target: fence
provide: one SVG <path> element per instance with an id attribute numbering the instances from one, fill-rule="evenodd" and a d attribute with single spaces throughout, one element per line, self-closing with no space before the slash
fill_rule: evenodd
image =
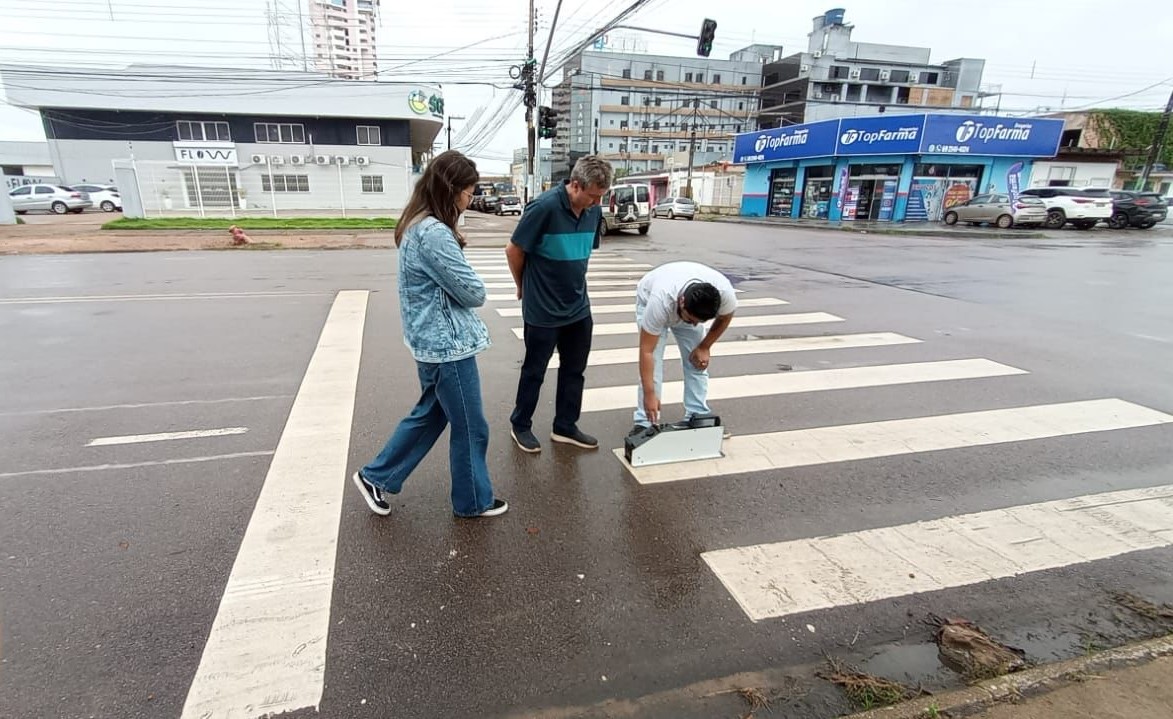
<path id="1" fill-rule="evenodd" d="M 113 164 L 128 215 L 134 217 L 136 204 L 127 196 L 134 192 L 143 217 L 184 216 L 213 217 L 321 215 L 326 216 L 389 216 L 401 211 L 417 178 L 409 164 L 370 161 L 358 166 L 346 157 L 318 156 L 329 161 L 291 164 L 262 162 L 239 166 L 200 164 L 153 160 L 114 160 Z"/>

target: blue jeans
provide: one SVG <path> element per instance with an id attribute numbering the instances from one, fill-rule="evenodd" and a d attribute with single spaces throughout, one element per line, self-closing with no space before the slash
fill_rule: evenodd
<path id="1" fill-rule="evenodd" d="M 389 493 L 397 494 L 408 477 L 427 454 L 447 426 L 451 425 L 449 461 L 452 482 L 451 499 L 454 513 L 459 516 L 476 516 L 493 505 L 494 497 L 486 462 L 489 431 L 483 410 L 479 375 L 475 356 L 458 361 L 441 363 L 416 362 L 422 392 L 419 400 L 409 415 L 402 420 L 378 456 L 361 470 L 362 475 L 372 484 Z"/>
<path id="2" fill-rule="evenodd" d="M 685 419 L 698 415 L 708 414 L 710 410 L 707 404 L 708 372 L 694 367 L 688 358 L 692 351 L 703 341 L 706 331 L 703 325 L 691 325 L 682 323 L 669 328 L 680 350 L 683 369 Z M 660 336 L 654 352 L 654 386 L 656 394 L 662 400 L 663 358 L 667 336 L 666 332 Z M 644 409 L 644 395 L 642 379 L 638 384 L 636 409 L 633 415 L 634 423 L 643 426 L 651 425 Z M 637 300 L 636 311 L 637 324 L 642 323 L 642 318 L 646 305 Z"/>

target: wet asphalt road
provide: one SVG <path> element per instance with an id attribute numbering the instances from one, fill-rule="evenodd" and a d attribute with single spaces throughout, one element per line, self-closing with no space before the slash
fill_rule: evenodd
<path id="1" fill-rule="evenodd" d="M 492 438 L 489 461 L 497 490 L 514 508 L 500 520 L 453 522 L 447 500 L 446 451 L 439 445 L 396 499 L 391 519 L 373 517 L 349 486 L 341 514 L 322 717 L 618 716 L 731 716 L 741 700 L 713 692 L 722 678 L 776 689 L 775 716 L 832 717 L 851 708 L 836 690 L 812 676 L 825 652 L 890 677 L 942 687 L 959 681 L 939 666 L 922 620 L 930 613 L 968 618 L 1043 661 L 1146 635 L 1156 628 L 1116 610 L 1106 592 L 1123 588 L 1158 602 L 1173 601 L 1173 550 L 1159 549 L 962 588 L 751 622 L 700 558 L 702 551 L 842 533 L 1099 492 L 1168 484 L 1173 466 L 1171 425 L 655 485 L 636 485 L 610 454 L 630 424 L 629 409 L 586 414 L 581 427 L 604 440 L 595 454 L 548 445 L 539 457 L 523 456 L 509 443 L 506 425 L 522 351 L 497 303 L 482 312 L 496 344 L 480 361 Z M 370 289 L 350 451 L 352 468 L 372 457 L 417 393 L 414 367 L 401 341 L 391 251 L 162 254 L 0 258 L 0 717 L 178 717 L 273 452 L 337 290 Z M 891 331 L 925 340 L 922 344 L 721 358 L 714 377 L 978 357 L 1028 370 L 1029 375 L 728 400 L 713 405 L 736 435 L 1112 396 L 1173 413 L 1173 232 L 1065 233 L 1048 240 L 963 240 L 842 234 L 721 224 L 656 221 L 651 235 L 608 238 L 604 249 L 647 264 L 689 258 L 715 265 L 734 278 L 747 295 L 786 298 L 789 312 L 826 311 L 846 319 L 835 326 L 730 329 L 730 338 Z M 85 446 L 98 437 L 243 426 L 243 434 L 144 444 Z M 591 368 L 587 388 L 635 382 L 633 365 Z M 543 440 L 553 413 L 549 390 L 534 422 Z M 78 301 L 82 296 L 172 295 L 133 301 Z M 629 347 L 629 337 L 596 337 L 595 349 Z M 665 379 L 680 379 L 680 367 L 669 361 Z"/>

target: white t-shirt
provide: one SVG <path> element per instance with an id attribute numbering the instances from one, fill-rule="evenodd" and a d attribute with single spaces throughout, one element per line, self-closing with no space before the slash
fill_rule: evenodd
<path id="1" fill-rule="evenodd" d="M 735 292 L 729 280 L 717 270 L 697 262 L 675 262 L 662 265 L 648 272 L 638 283 L 636 296 L 638 305 L 645 306 L 639 328 L 651 334 L 663 334 L 669 327 L 685 324 L 678 312 L 678 299 L 687 286 L 699 282 L 711 284 L 717 288 L 721 297 L 718 315 L 727 315 L 736 311 L 737 303 Z"/>

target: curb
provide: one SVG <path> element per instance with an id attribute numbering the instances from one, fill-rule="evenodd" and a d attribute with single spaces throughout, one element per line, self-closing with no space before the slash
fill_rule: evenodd
<path id="1" fill-rule="evenodd" d="M 891 235 L 921 237 L 933 239 L 951 238 L 974 239 L 1042 239 L 1048 236 L 1039 232 L 1023 231 L 1010 233 L 994 231 L 982 232 L 962 230 L 943 230 L 936 232 L 929 230 L 905 230 L 897 228 L 890 229 L 886 228 L 880 229 L 873 228 L 857 229 L 849 226 L 839 227 L 822 225 L 764 221 L 751 219 L 745 219 L 729 216 L 716 216 L 703 221 L 781 228 L 799 229 L 856 234 Z"/>
<path id="2" fill-rule="evenodd" d="M 848 715 L 842 719 L 918 719 L 945 714 L 955 717 L 963 717 L 997 704 L 1047 692 L 1078 680 L 1084 675 L 1141 664 L 1160 657 L 1173 655 L 1173 634 L 1100 652 L 1090 656 L 1037 666 L 1020 672 L 980 682 L 969 687 L 938 695 L 923 697 L 897 705 Z"/>

